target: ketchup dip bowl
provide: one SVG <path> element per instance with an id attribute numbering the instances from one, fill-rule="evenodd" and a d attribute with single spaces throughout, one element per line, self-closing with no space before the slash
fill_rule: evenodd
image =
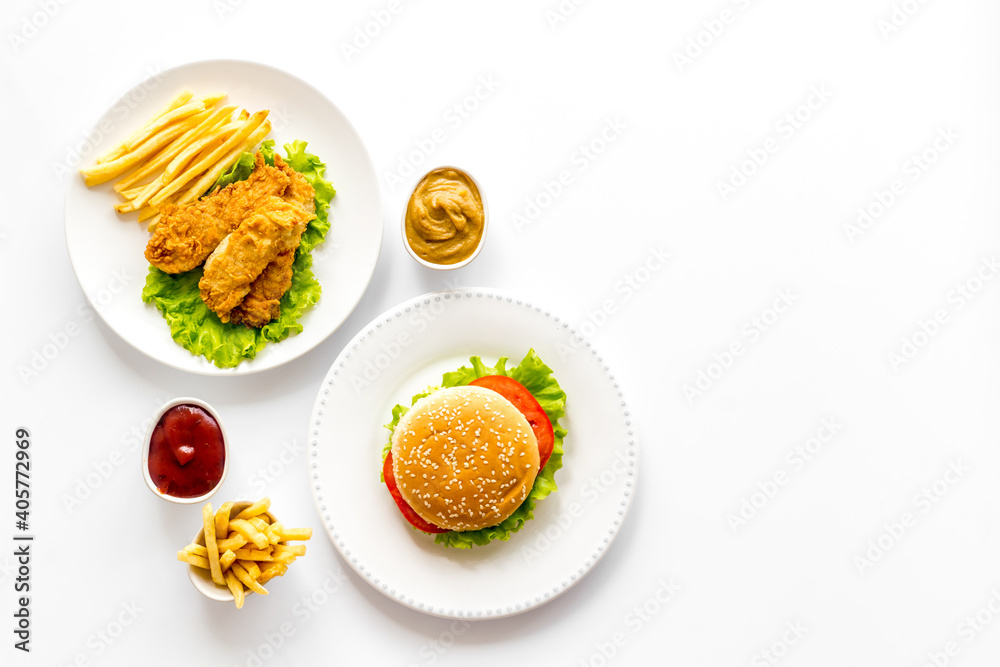
<path id="1" fill-rule="evenodd" d="M 214 494 L 224 482 L 229 469 L 229 443 L 223 424 L 216 411 L 207 403 L 194 397 L 179 397 L 163 405 L 150 422 L 145 435 L 141 464 L 144 480 L 150 491 L 159 497 L 177 504 L 194 504 L 203 502 Z M 174 420 L 174 428 L 169 431 L 175 439 L 180 433 L 180 441 L 171 441 L 165 428 L 157 429 L 164 420 Z M 171 493 L 170 486 L 180 482 L 177 493 Z M 151 463 L 158 471 L 151 472 Z M 218 459 L 219 455 L 223 458 L 221 465 Z"/>

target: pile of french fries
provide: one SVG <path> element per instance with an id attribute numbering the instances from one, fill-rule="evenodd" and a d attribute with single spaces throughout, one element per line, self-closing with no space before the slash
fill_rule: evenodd
<path id="1" fill-rule="evenodd" d="M 235 162 L 242 152 L 248 151 L 269 134 L 271 127 L 267 109 L 251 115 L 244 109 L 236 113 L 237 106 L 218 106 L 226 94 L 215 94 L 194 99 L 191 92 L 185 91 L 176 96 L 144 125 L 97 159 L 94 165 L 80 169 L 86 184 L 92 186 L 126 175 L 112 186 L 125 200 L 114 207 L 120 213 L 139 211 L 138 221 L 150 220 L 149 230 L 154 229 L 164 204 L 182 205 L 194 201 L 206 192 L 224 171 Z"/>
<path id="2" fill-rule="evenodd" d="M 210 502 L 203 507 L 204 539 L 187 546 L 177 554 L 178 560 L 209 571 L 216 585 L 228 587 L 233 595 L 236 607 L 241 609 L 248 591 L 267 596 L 268 592 L 262 585 L 275 577 L 284 575 L 289 565 L 306 552 L 305 545 L 288 545 L 287 541 L 302 541 L 311 539 L 312 528 L 286 528 L 279 522 L 271 522 L 268 512 L 270 505 L 270 498 L 264 498 L 232 516 L 234 502 L 225 502 L 215 513 Z"/>

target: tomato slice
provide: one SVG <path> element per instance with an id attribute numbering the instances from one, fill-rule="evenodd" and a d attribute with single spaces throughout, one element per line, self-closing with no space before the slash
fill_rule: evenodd
<path id="1" fill-rule="evenodd" d="M 544 468 L 552 452 L 554 444 L 554 431 L 550 419 L 530 391 L 519 382 L 510 377 L 497 375 L 480 377 L 469 384 L 489 389 L 498 393 L 514 405 L 525 417 L 531 426 L 538 444 L 540 462 L 539 467 L 539 472 Z"/>
<path id="2" fill-rule="evenodd" d="M 408 504 L 402 497 L 398 489 L 394 476 L 392 461 L 392 456 L 391 451 L 387 454 L 383 467 L 383 474 L 387 488 L 402 513 L 412 526 L 424 532 L 431 533 L 443 533 L 449 531 L 434 525 L 421 518 Z"/>

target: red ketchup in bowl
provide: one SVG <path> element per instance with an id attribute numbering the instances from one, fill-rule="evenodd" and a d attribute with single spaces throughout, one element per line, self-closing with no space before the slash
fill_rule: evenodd
<path id="1" fill-rule="evenodd" d="M 196 405 L 182 404 L 167 409 L 156 425 L 151 436 L 148 455 L 148 472 L 153 483 L 162 494 L 182 498 L 192 498 L 202 496 L 213 490 L 222 478 L 225 466 L 225 446 L 223 434 L 218 422 L 208 411 Z"/>

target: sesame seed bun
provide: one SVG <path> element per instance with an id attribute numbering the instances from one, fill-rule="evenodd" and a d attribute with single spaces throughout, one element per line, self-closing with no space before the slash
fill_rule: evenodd
<path id="1" fill-rule="evenodd" d="M 538 446 L 530 424 L 517 408 L 501 395 L 488 389 L 470 386 L 439 389 L 415 404 L 400 420 L 392 436 L 393 474 L 402 497 L 421 518 L 439 527 L 456 531 L 470 531 L 496 525 L 511 515 L 525 499 L 533 486 L 539 465 Z"/>

